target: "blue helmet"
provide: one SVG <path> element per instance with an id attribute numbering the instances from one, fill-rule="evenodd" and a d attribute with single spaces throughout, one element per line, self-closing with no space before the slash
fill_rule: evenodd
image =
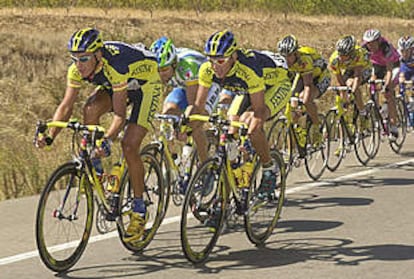
<path id="1" fill-rule="evenodd" d="M 227 30 L 223 30 L 225 31 L 219 31 L 213 34 L 207 41 L 205 45 L 204 52 L 207 56 L 217 56 L 228 57 L 232 55 L 236 50 L 237 48 L 237 44 L 235 39 L 233 33 Z"/>
<path id="2" fill-rule="evenodd" d="M 171 39 L 168 38 L 164 36 L 153 42 L 151 46 L 150 45 L 150 50 L 156 54 L 159 67 L 163 67 L 168 66 L 174 63 L 176 58 L 176 49 Z"/>
<path id="3" fill-rule="evenodd" d="M 75 32 L 71 37 L 68 43 L 68 52 L 94 52 L 99 49 L 103 47 L 103 42 L 102 37 L 99 31 L 95 29 L 91 28 L 86 28 Z"/>

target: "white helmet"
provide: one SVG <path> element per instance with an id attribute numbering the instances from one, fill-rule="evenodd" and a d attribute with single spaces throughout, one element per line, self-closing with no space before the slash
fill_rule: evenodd
<path id="1" fill-rule="evenodd" d="M 381 34 L 379 30 L 375 29 L 370 29 L 366 31 L 365 32 L 363 36 L 363 40 L 366 42 L 371 42 L 376 40 L 380 38 L 381 36 Z"/>
<path id="2" fill-rule="evenodd" d="M 409 49 L 413 47 L 414 47 L 414 38 L 411 36 L 402 36 L 398 41 L 398 50 L 402 51 L 403 50 Z"/>

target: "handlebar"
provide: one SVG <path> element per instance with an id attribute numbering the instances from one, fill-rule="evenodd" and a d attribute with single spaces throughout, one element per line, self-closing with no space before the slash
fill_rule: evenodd
<path id="1" fill-rule="evenodd" d="M 337 91 L 344 91 L 351 92 L 352 88 L 351 90 L 351 87 L 347 86 L 332 86 L 328 87 L 328 90 Z"/>
<path id="2" fill-rule="evenodd" d="M 76 120 L 67 122 L 63 121 L 46 121 L 48 122 L 41 121 L 37 121 L 34 142 L 36 142 L 36 138 L 43 137 L 45 132 L 51 127 L 60 128 L 68 128 L 76 132 L 83 131 L 93 132 L 93 138 L 96 140 L 103 139 L 105 132 L 105 128 L 99 125 L 84 125 Z M 46 144 L 51 146 L 53 139 L 49 137 L 46 137 Z"/>

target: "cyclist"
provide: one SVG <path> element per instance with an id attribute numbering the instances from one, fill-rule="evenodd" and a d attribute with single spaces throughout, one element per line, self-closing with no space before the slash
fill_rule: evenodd
<path id="1" fill-rule="evenodd" d="M 355 37 L 351 35 L 346 35 L 337 41 L 335 50 L 330 57 L 329 62 L 329 69 L 335 78 L 339 86 L 350 86 L 355 98 L 357 107 L 361 115 L 366 115 L 362 98 L 362 94 L 359 89 L 360 85 L 365 84 L 369 79 L 371 75 L 372 67 L 367 50 L 357 45 Z M 346 100 L 345 96 L 341 96 Z"/>
<path id="2" fill-rule="evenodd" d="M 288 103 L 291 84 L 289 79 L 285 60 L 279 56 L 272 58 L 256 51 L 239 49 L 232 31 L 224 30 L 213 33 L 205 43 L 204 52 L 208 56 L 208 61 L 202 64 L 199 73 L 199 86 L 194 107 L 189 109 L 190 113 L 200 113 L 205 104 L 211 86 L 215 83 L 219 84 L 225 89 L 237 94 L 234 98 L 227 114 L 231 120 L 239 119 L 249 125 L 248 133 L 255 149 L 259 155 L 263 168 L 263 176 L 259 191 L 259 197 L 266 198 L 274 191 L 278 174 L 274 163 L 270 156 L 270 151 L 263 126 L 265 121 L 278 113 Z"/>
<path id="3" fill-rule="evenodd" d="M 97 86 L 86 102 L 83 111 L 84 124 L 98 124 L 101 116 L 105 113 L 113 111 L 114 115 L 111 124 L 104 137 L 102 147 L 98 153 L 102 156 L 109 156 L 111 141 L 115 138 L 126 122 L 125 134 L 122 140 L 122 147 L 128 167 L 130 179 L 134 190 L 133 212 L 130 218 L 130 223 L 126 231 L 125 242 L 137 240 L 144 234 L 146 209 L 142 196 L 144 189 L 144 173 L 143 164 L 139 155 L 140 146 L 145 135 L 150 128 L 150 123 L 158 106 L 162 88 L 161 80 L 157 70 L 157 64 L 156 57 L 149 51 L 120 42 L 103 42 L 101 33 L 97 29 L 87 28 L 75 32 L 71 37 L 68 43 L 68 48 L 72 62 L 68 69 L 66 92 L 52 119 L 67 121 L 71 116 L 74 104 L 80 90 L 82 81 L 87 81 Z M 48 137 L 53 140 L 59 133 L 59 129 L 51 129 Z M 132 112 L 126 120 L 127 102 L 132 103 Z M 44 146 L 46 139 L 38 139 L 39 146 Z"/>
<path id="4" fill-rule="evenodd" d="M 313 123 L 311 133 L 318 142 L 321 138 L 321 134 L 319 126 L 318 108 L 314 100 L 318 98 L 325 93 L 330 84 L 331 77 L 327 67 L 327 61 L 314 48 L 307 46 L 299 46 L 297 38 L 293 35 L 287 35 L 278 42 L 277 49 L 280 54 L 286 58 L 287 64 L 292 77 L 293 76 L 298 73 L 301 77 L 293 91 L 293 94 L 299 93 L 299 97 L 302 99 L 312 123 Z"/>
<path id="5" fill-rule="evenodd" d="M 373 65 L 373 70 L 371 79 L 384 79 L 385 82 L 384 87 L 385 97 L 388 104 L 388 108 L 390 121 L 390 134 L 389 136 L 390 140 L 394 140 L 398 137 L 397 120 L 397 116 L 394 92 L 398 77 L 399 67 L 399 56 L 397 51 L 390 42 L 385 39 L 377 29 L 367 29 L 363 35 L 363 47 L 367 48 L 370 54 L 370 59 Z"/>
<path id="6" fill-rule="evenodd" d="M 411 36 L 402 36 L 398 41 L 398 52 L 400 56 L 400 62 L 399 77 L 401 82 L 405 80 L 414 80 L 414 38 Z"/>
<path id="7" fill-rule="evenodd" d="M 400 63 L 399 82 L 403 82 L 406 80 L 410 80 L 414 81 L 414 38 L 411 36 L 402 36 L 398 41 L 398 51 L 400 55 Z M 414 97 L 412 94 L 408 100 L 407 104 L 407 108 L 409 115 L 409 127 L 414 128 Z"/>
<path id="8" fill-rule="evenodd" d="M 158 62 L 160 76 L 164 84 L 168 85 L 172 88 L 164 102 L 162 113 L 179 115 L 184 112 L 188 105 L 193 105 L 199 85 L 198 81 L 198 77 L 200 65 L 208 59 L 205 56 L 197 51 L 186 48 L 176 48 L 172 40 L 166 37 L 161 37 L 152 43 L 150 50 L 156 54 Z M 206 113 L 210 114 L 216 106 L 219 99 L 220 87 L 216 84 L 209 89 L 206 104 L 204 108 Z M 207 146 L 207 140 L 205 134 L 200 129 L 194 129 L 192 136 L 198 145 Z M 198 153 L 201 161 L 207 160 L 207 149 L 198 148 Z"/>

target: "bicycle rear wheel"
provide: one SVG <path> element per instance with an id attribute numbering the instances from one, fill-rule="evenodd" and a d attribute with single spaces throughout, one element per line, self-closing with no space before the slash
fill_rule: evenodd
<path id="1" fill-rule="evenodd" d="M 249 240 L 256 245 L 262 245 L 271 235 L 275 227 L 280 216 L 285 198 L 286 183 L 285 164 L 282 156 L 278 150 L 274 149 L 271 152 L 271 156 L 279 170 L 277 179 L 276 188 L 271 198 L 265 199 L 265 200 L 257 198 L 258 189 L 259 189 L 262 177 L 262 171 L 261 164 L 257 162 L 252 174 L 248 197 L 248 209 L 244 217 L 245 230 Z"/>
<path id="2" fill-rule="evenodd" d="M 398 127 L 398 136 L 396 140 L 392 141 L 389 142 L 391 147 L 394 152 L 398 154 L 400 151 L 405 141 L 407 130 L 407 121 L 408 117 L 407 112 L 405 105 L 405 104 L 401 98 L 396 98 L 396 108 L 398 121 L 397 129 Z"/>
<path id="3" fill-rule="evenodd" d="M 129 250 L 135 252 L 141 251 L 150 244 L 156 233 L 164 217 L 164 204 L 165 200 L 164 195 L 165 191 L 164 186 L 164 182 L 160 167 L 157 160 L 154 156 L 148 153 L 140 154 L 144 165 L 144 184 L 145 186 L 143 196 L 144 202 L 147 210 L 145 231 L 143 237 L 139 240 L 132 242 L 126 242 L 122 239 L 127 226 L 129 225 L 130 216 L 132 212 L 132 202 L 134 198 L 134 194 L 132 186 L 129 179 L 128 170 L 126 170 L 121 181 L 120 196 L 117 215 L 118 215 L 117 226 L 122 244 Z"/>
<path id="4" fill-rule="evenodd" d="M 305 163 L 306 170 L 309 176 L 315 181 L 319 179 L 322 175 L 327 165 L 330 147 L 329 144 L 329 133 L 324 115 L 319 114 L 319 127 L 318 127 L 320 134 L 318 139 L 314 137 L 311 132 L 311 128 L 315 124 L 311 123 L 308 128 L 306 152 Z"/>
<path id="5" fill-rule="evenodd" d="M 332 110 L 328 112 L 326 117 L 326 121 L 328 129 L 329 150 L 327 164 L 327 168 L 332 172 L 337 170 L 343 159 L 345 154 L 345 147 L 344 149 L 345 141 L 345 132 L 340 119 L 337 115 L 336 110 Z"/>
<path id="6" fill-rule="evenodd" d="M 194 175 L 187 190 L 182 210 L 181 221 L 181 244 L 185 257 L 192 263 L 197 264 L 205 261 L 213 249 L 221 231 L 224 222 L 226 203 L 225 194 L 220 192 L 225 189 L 225 171 L 214 157 L 204 162 Z M 213 221 L 215 222 L 214 227 L 210 226 Z"/>
<path id="7" fill-rule="evenodd" d="M 86 175 L 84 172 L 77 169 L 77 163 L 73 162 L 69 162 L 57 168 L 51 176 L 42 192 L 38 205 L 36 219 L 36 241 L 40 257 L 44 264 L 50 269 L 57 272 L 61 272 L 67 270 L 77 263 L 84 251 L 87 245 L 90 236 L 93 223 L 93 208 L 94 206 L 91 187 L 87 184 Z"/>

